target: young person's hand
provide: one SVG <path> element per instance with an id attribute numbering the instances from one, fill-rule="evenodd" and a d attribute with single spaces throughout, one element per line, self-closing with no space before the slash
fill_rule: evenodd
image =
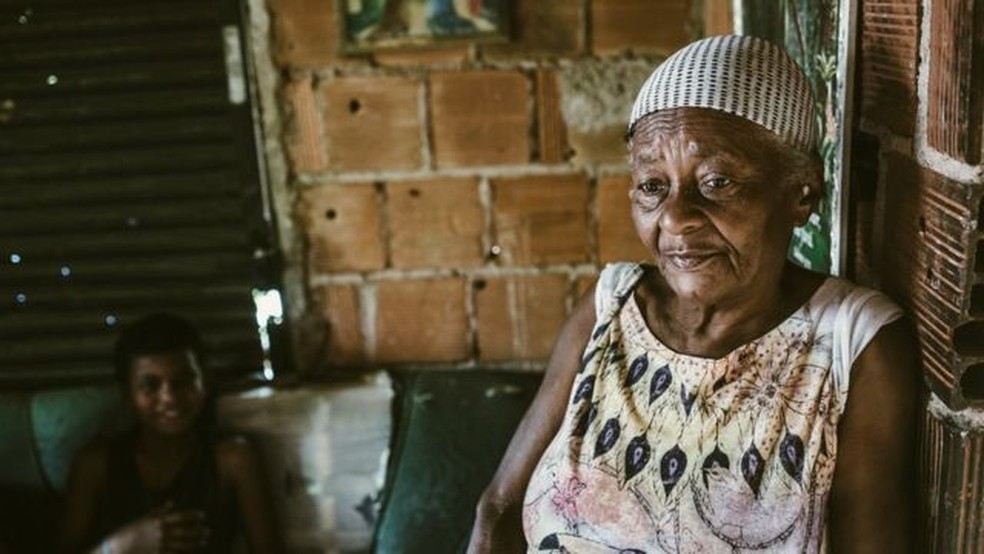
<path id="1" fill-rule="evenodd" d="M 189 510 L 175 511 L 168 505 L 158 512 L 138 520 L 124 527 L 106 539 L 97 552 L 111 552 L 115 554 L 144 553 L 173 553 L 194 551 L 207 545 L 210 533 L 205 516 L 202 512 Z"/>

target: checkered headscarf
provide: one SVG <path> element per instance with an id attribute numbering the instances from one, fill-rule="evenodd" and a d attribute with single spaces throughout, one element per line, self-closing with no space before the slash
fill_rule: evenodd
<path id="1" fill-rule="evenodd" d="M 817 144 L 817 115 L 814 98 L 806 77 L 794 61 L 779 47 L 763 39 L 748 36 L 728 35 L 701 39 L 679 50 L 656 68 L 641 88 L 632 110 L 629 125 L 630 136 L 640 119 L 660 110 L 682 107 L 708 108 L 723 111 L 749 120 L 773 132 L 789 145 L 806 152 L 815 151 Z"/>

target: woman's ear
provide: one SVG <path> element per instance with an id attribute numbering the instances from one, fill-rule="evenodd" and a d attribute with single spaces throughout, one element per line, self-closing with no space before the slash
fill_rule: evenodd
<path id="1" fill-rule="evenodd" d="M 796 203 L 794 209 L 794 222 L 796 226 L 802 226 L 806 224 L 811 214 L 817 209 L 822 196 L 824 186 L 822 168 L 818 166 L 815 171 L 810 173 L 808 179 L 801 179 L 797 181 L 796 194 Z"/>
<path id="2" fill-rule="evenodd" d="M 799 193 L 798 199 L 794 211 L 794 222 L 797 227 L 805 225 L 808 221 L 811 214 L 815 208 L 815 199 L 816 195 L 812 193 L 812 188 L 808 185 L 803 185 Z"/>

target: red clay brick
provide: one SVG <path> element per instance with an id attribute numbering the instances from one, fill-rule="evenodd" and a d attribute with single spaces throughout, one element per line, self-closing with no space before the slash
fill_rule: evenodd
<path id="1" fill-rule="evenodd" d="M 859 92 L 862 117 L 882 125 L 896 133 L 910 137 L 914 135 L 916 98 L 916 78 L 919 38 L 919 0 L 892 0 L 884 2 L 865 1 L 861 3 L 860 13 Z"/>
<path id="2" fill-rule="evenodd" d="M 322 316 L 327 323 L 327 342 L 324 361 L 331 366 L 355 366 L 364 364 L 366 360 L 365 342 L 361 326 L 359 288 L 351 285 L 331 285 L 319 289 Z"/>
<path id="3" fill-rule="evenodd" d="M 494 220 L 497 244 L 502 248 L 501 258 L 504 263 L 510 265 L 577 263 L 588 261 L 588 206 L 589 194 L 587 179 L 581 174 L 538 176 L 498 180 L 493 183 Z"/>
<path id="4" fill-rule="evenodd" d="M 598 276 L 597 274 L 578 276 L 575 281 L 575 286 L 574 290 L 575 294 L 574 299 L 576 304 L 595 282 Z"/>
<path id="5" fill-rule="evenodd" d="M 408 170 L 420 168 L 422 164 L 421 120 L 419 102 L 421 87 L 417 79 L 400 77 L 351 77 L 327 81 L 324 87 L 326 106 L 324 118 L 331 168 L 342 171 Z"/>
<path id="6" fill-rule="evenodd" d="M 478 265 L 483 262 L 482 235 L 484 224 L 483 210 L 479 202 L 477 178 L 464 179 L 445 179 L 391 183 L 387 187 L 388 193 L 387 212 L 391 235 L 391 252 L 393 267 L 400 268 L 438 267 L 447 268 Z"/>
<path id="7" fill-rule="evenodd" d="M 312 273 L 328 273 L 346 271 L 364 271 L 382 269 L 386 261 L 380 234 L 380 223 L 375 190 L 372 184 L 329 184 L 305 189 L 302 194 L 297 213 L 304 224 L 307 262 Z"/>
<path id="8" fill-rule="evenodd" d="M 293 170 L 297 174 L 320 172 L 327 169 L 328 160 L 322 139 L 321 117 L 313 95 L 312 79 L 310 73 L 287 81 L 283 89 L 283 98 L 286 105 L 287 117 L 287 129 L 285 138 L 286 148 Z"/>
<path id="9" fill-rule="evenodd" d="M 929 144 L 943 153 L 972 165 L 979 163 L 982 156 L 982 129 L 984 125 L 984 4 L 970 0 L 935 0 L 932 5 L 930 41 L 930 65 L 927 131 Z"/>
<path id="10" fill-rule="evenodd" d="M 289 67 L 308 68 L 316 68 L 347 61 L 340 57 L 338 37 L 339 29 L 339 21 L 336 0 L 271 0 L 267 2 L 272 21 L 274 45 L 274 57 L 278 65 Z"/>
<path id="11" fill-rule="evenodd" d="M 693 37 L 692 5 L 690 0 L 663 0 L 657 3 L 650 0 L 592 0 L 591 6 L 592 40 L 592 52 L 601 55 L 617 54 L 628 50 L 639 53 L 669 54 L 688 43 Z"/>
<path id="12" fill-rule="evenodd" d="M 461 73 L 440 73 L 431 75 L 431 107 L 434 156 L 438 167 L 450 167 L 522 164 L 529 162 L 529 84 L 523 73 L 508 71 L 477 71 Z"/>
<path id="13" fill-rule="evenodd" d="M 531 275 L 523 276 L 489 278 L 480 282 L 485 286 L 474 286 L 480 357 L 483 361 L 531 360 L 545 360 L 549 355 L 560 329 L 565 321 L 568 280 L 565 275 Z"/>
<path id="14" fill-rule="evenodd" d="M 574 57 L 582 53 L 585 45 L 586 23 L 584 4 L 580 2 L 567 1 L 517 0 L 513 3 L 514 16 L 512 21 L 514 38 L 506 44 L 491 44 L 482 48 L 487 57 L 523 57 L 547 55 L 554 56 Z"/>
<path id="15" fill-rule="evenodd" d="M 536 73 L 537 89 L 537 107 L 539 151 L 539 160 L 544 163 L 551 164 L 563 163 L 566 159 L 570 148 L 567 143 L 567 131 L 561 108 L 561 94 L 558 76 L 555 70 L 541 69 Z"/>
<path id="16" fill-rule="evenodd" d="M 984 449 L 984 436 L 979 427 L 954 420 L 966 416 L 960 413 L 957 418 L 947 417 L 945 410 L 922 409 L 920 430 L 921 440 L 919 459 L 926 461 L 920 464 L 920 494 L 924 500 L 921 520 L 923 541 L 919 550 L 923 552 L 975 552 L 980 550 L 980 521 L 978 507 L 984 504 L 984 490 L 979 483 L 984 471 L 984 459 L 976 454 Z M 975 415 L 980 412 L 968 412 Z"/>
<path id="17" fill-rule="evenodd" d="M 378 65 L 396 67 L 414 67 L 443 65 L 460 65 L 468 61 L 470 57 L 470 48 L 466 46 L 451 47 L 419 50 L 399 50 L 378 52 L 373 54 L 373 59 Z"/>
<path id="18" fill-rule="evenodd" d="M 703 16 L 704 20 L 704 36 L 713 36 L 734 33 L 733 16 L 733 4 L 732 0 L 704 0 Z"/>
<path id="19" fill-rule="evenodd" d="M 463 278 L 427 279 L 383 281 L 377 284 L 376 357 L 378 362 L 451 362 L 464 360 L 470 356 L 469 338 L 470 334 L 465 305 L 465 282 Z"/>
<path id="20" fill-rule="evenodd" d="M 628 195 L 632 179 L 627 175 L 614 175 L 599 178 L 596 202 L 598 222 L 598 239 L 599 261 L 603 263 L 618 261 L 651 261 L 652 255 L 643 245 L 636 231 L 631 214 L 631 204 Z"/>
<path id="21" fill-rule="evenodd" d="M 974 326 L 983 325 L 982 318 L 971 313 L 970 285 L 976 237 L 973 228 L 977 206 L 981 203 L 982 192 L 979 188 L 953 181 L 920 166 L 917 161 L 899 153 L 889 152 L 884 156 L 883 165 L 887 168 L 883 225 L 886 232 L 876 263 L 883 289 L 907 306 L 913 314 L 919 331 L 923 369 L 930 387 L 950 408 L 963 409 L 970 399 L 963 391 L 962 376 L 974 359 L 984 352 L 979 347 L 984 344 L 984 328 L 974 333 Z"/>
<path id="22" fill-rule="evenodd" d="M 637 92 L 653 70 L 653 62 L 642 59 L 614 59 L 581 63 L 565 67 L 559 71 L 568 141 L 572 149 L 571 161 L 574 165 L 585 166 L 616 164 L 626 165 L 627 157 L 625 138 L 627 119 Z"/>
<path id="23" fill-rule="evenodd" d="M 571 162 L 579 167 L 595 165 L 612 164 L 626 164 L 628 151 L 625 142 L 627 119 L 626 123 L 622 124 L 605 126 L 599 129 L 588 131 L 582 131 L 574 129 L 568 129 L 567 137 L 570 145 L 572 155 Z"/>

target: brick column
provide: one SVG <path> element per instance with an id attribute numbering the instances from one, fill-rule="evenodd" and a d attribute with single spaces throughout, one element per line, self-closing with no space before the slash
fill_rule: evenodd
<path id="1" fill-rule="evenodd" d="M 984 339 L 984 168 L 980 164 L 984 93 L 984 4 L 979 0 L 862 0 L 859 78 L 860 126 L 866 148 L 856 152 L 856 175 L 877 176 L 877 182 L 862 185 L 876 197 L 868 235 L 858 240 L 858 259 L 871 265 L 871 278 L 910 310 L 919 331 L 922 369 L 931 395 L 921 425 L 922 518 L 925 538 L 922 551 L 944 553 L 978 553 L 984 551 Z"/>
<path id="2" fill-rule="evenodd" d="M 951 411 L 938 398 L 932 397 L 924 418 L 921 458 L 925 486 L 928 493 L 924 509 L 924 552 L 941 553 L 975 553 L 984 552 L 984 484 L 981 468 L 984 457 L 984 410 L 978 409 Z"/>

